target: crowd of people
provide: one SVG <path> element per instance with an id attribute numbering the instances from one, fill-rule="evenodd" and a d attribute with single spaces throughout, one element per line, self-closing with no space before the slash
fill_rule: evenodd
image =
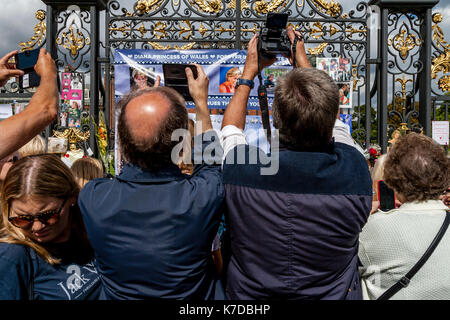
<path id="1" fill-rule="evenodd" d="M 257 34 L 248 43 L 248 53 L 241 78 L 247 80 L 237 87 L 224 114 L 221 130 L 213 130 L 207 103 L 209 78 L 198 64 L 196 79 L 187 67 L 189 90 L 195 104 L 196 122 L 189 121 L 184 99 L 176 91 L 158 85 L 133 91 L 119 101 L 118 133 L 121 156 L 125 163 L 119 175 L 104 179 L 102 165 L 95 158 L 78 159 L 69 169 L 57 156 L 45 153 L 39 133 L 58 116 L 57 69 L 46 49 L 41 50 L 35 69 L 42 80 L 25 111 L 0 122 L 0 217 L 0 299 L 35 300 L 56 300 L 151 299 L 155 298 L 208 300 L 333 299 L 351 300 L 387 298 L 398 299 L 448 299 L 450 295 L 449 257 L 450 232 L 445 233 L 449 218 L 449 159 L 438 144 L 428 137 L 414 133 L 399 137 L 388 153 L 378 159 L 374 168 L 370 170 L 361 147 L 354 141 L 339 116 L 339 88 L 326 73 L 310 66 L 300 33 L 289 28 L 287 34 L 296 47 L 289 60 L 295 68 L 277 79 L 272 107 L 273 122 L 278 143 L 272 142 L 270 159 L 277 162 L 277 170 L 267 175 L 264 170 L 271 165 L 257 147 L 248 145 L 243 131 L 251 85 L 258 73 Z M 382 179 L 395 193 L 397 208 L 385 212 L 379 210 L 377 182 Z M 13 52 L 0 59 L 0 85 L 22 72 L 7 62 Z M 189 147 L 180 151 L 172 137 L 177 128 L 190 132 Z M 276 61 L 262 60 L 261 68 L 267 67 Z M 431 251 L 419 268 L 416 263 Z"/>

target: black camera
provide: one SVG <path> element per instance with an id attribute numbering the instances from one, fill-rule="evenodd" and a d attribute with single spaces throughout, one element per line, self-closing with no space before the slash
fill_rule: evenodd
<path id="1" fill-rule="evenodd" d="M 291 43 L 287 35 L 286 28 L 289 14 L 271 13 L 267 14 L 267 19 L 265 25 L 260 34 L 258 44 L 258 49 L 261 54 L 264 58 L 271 59 L 275 58 L 277 54 L 283 54 L 289 58 L 291 54 Z"/>

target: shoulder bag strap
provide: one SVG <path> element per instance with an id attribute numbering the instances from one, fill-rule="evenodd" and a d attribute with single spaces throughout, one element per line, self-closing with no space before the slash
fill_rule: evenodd
<path id="1" fill-rule="evenodd" d="M 31 276 L 29 280 L 28 289 L 28 300 L 34 300 L 34 268 L 30 250 L 32 250 L 31 248 L 27 247 L 26 248 L 26 252 L 29 259 L 30 264 Z"/>
<path id="2" fill-rule="evenodd" d="M 416 264 L 412 267 L 410 271 L 395 284 L 382 294 L 377 300 L 388 300 L 400 290 L 408 286 L 412 278 L 420 269 L 425 263 L 431 255 L 441 240 L 447 229 L 449 225 L 450 221 L 450 210 L 447 210 L 445 219 L 439 231 L 430 245 L 424 254 Z"/>

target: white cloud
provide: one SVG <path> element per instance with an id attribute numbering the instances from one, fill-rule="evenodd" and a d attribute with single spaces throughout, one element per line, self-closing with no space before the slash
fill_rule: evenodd
<path id="1" fill-rule="evenodd" d="M 439 6 L 434 9 L 433 12 L 434 13 L 438 12 L 442 14 L 443 18 L 443 21 L 439 24 L 440 26 L 443 30 L 444 34 L 449 41 L 446 42 L 450 42 L 450 4 L 446 6 Z"/>
<path id="2" fill-rule="evenodd" d="M 19 49 L 19 42 L 28 41 L 34 35 L 33 28 L 39 22 L 35 17 L 36 10 L 45 9 L 45 4 L 39 0 L 15 0 L 13 1 L 1 0 L 0 21 L 1 38 L 0 47 L 0 56 L 1 56 L 10 51 L 15 49 Z"/>

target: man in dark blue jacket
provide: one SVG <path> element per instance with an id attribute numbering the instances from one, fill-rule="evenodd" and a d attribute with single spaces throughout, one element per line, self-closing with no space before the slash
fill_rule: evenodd
<path id="1" fill-rule="evenodd" d="M 289 29 L 288 36 L 296 47 L 296 54 L 291 56 L 299 67 L 277 80 L 272 108 L 273 124 L 279 130 L 271 144 L 271 155 L 266 157 L 254 147 L 247 145 L 243 133 L 248 98 L 254 79 L 258 72 L 257 36 L 250 41 L 243 74 L 237 85 L 235 94 L 225 112 L 222 127 L 222 143 L 226 157 L 223 168 L 231 244 L 231 258 L 227 268 L 227 298 L 234 299 L 362 299 L 357 263 L 358 253 L 358 236 L 368 217 L 371 207 L 372 192 L 370 175 L 364 157 L 357 149 L 347 130 L 336 130 L 333 138 L 333 127 L 339 124 L 339 95 L 337 86 L 326 73 L 310 67 L 300 34 Z M 262 67 L 269 65 L 274 61 L 262 61 Z M 294 42 L 295 34 L 299 38 Z"/>
<path id="2" fill-rule="evenodd" d="M 196 106 L 197 123 L 202 123 L 203 135 L 195 137 L 195 155 L 197 163 L 191 176 L 183 175 L 172 156 L 179 140 L 173 141 L 172 135 L 176 129 L 188 129 L 188 117 L 184 99 L 173 89 L 162 87 L 146 89 L 132 93 L 121 101 L 118 129 L 121 152 L 126 164 L 120 174 L 113 179 L 96 179 L 87 184 L 80 193 L 79 202 L 89 239 L 94 249 L 106 299 L 138 299 L 159 298 L 182 299 L 224 299 L 224 292 L 216 273 L 211 254 L 211 246 L 218 229 L 224 192 L 220 165 L 211 164 L 208 158 L 199 162 L 197 151 L 201 157 L 205 148 L 215 136 L 212 127 L 207 106 L 208 78 L 201 67 L 197 66 L 198 76 L 195 80 L 190 69 L 186 70 L 189 82 L 189 89 Z M 220 154 L 221 149 L 217 138 L 216 143 Z"/>

